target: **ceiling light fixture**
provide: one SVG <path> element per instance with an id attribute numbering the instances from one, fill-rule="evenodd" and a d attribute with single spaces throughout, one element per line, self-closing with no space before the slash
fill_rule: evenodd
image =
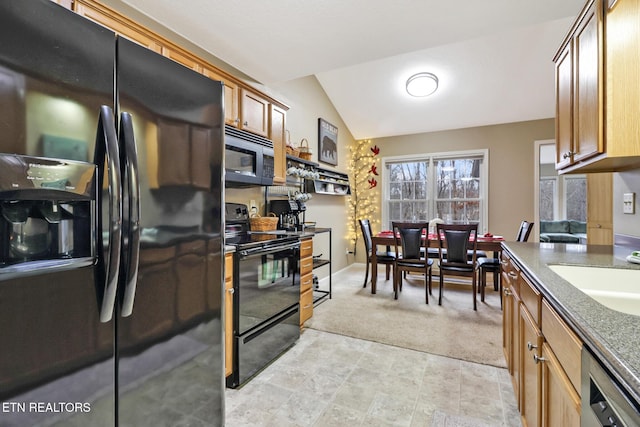
<path id="1" fill-rule="evenodd" d="M 422 72 L 413 75 L 406 81 L 406 90 L 411 96 L 418 97 L 425 97 L 434 93 L 438 87 L 438 78 L 434 73 Z"/>

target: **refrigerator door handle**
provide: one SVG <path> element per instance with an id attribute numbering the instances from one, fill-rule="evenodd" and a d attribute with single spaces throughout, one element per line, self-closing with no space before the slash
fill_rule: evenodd
<path id="1" fill-rule="evenodd" d="M 128 210 L 127 214 L 128 218 L 128 253 L 126 263 L 126 276 L 121 311 L 121 316 L 126 317 L 132 314 L 136 290 L 139 263 L 140 243 L 140 186 L 138 172 L 138 166 L 137 153 L 132 118 L 129 113 L 123 112 L 120 118 L 120 141 L 123 146 L 124 154 L 124 162 L 126 182 L 122 185 L 126 185 L 129 197 Z"/>
<path id="2" fill-rule="evenodd" d="M 97 277 L 99 290 L 103 290 L 101 297 L 100 321 L 105 323 L 110 321 L 113 314 L 117 293 L 122 236 L 122 204 L 120 164 L 117 135 L 115 128 L 115 120 L 113 112 L 110 107 L 103 105 L 100 110 L 94 161 L 98 169 L 97 175 L 98 179 L 97 214 L 98 221 L 97 228 L 97 240 L 99 248 L 104 249 L 101 213 L 102 198 L 100 194 L 103 185 L 105 162 L 107 167 L 108 211 L 108 228 L 109 232 L 108 239 L 109 251 L 105 255 L 104 250 L 98 250 L 98 272 Z"/>

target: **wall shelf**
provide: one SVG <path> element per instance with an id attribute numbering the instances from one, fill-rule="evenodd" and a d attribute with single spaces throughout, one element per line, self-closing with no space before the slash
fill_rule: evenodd
<path id="1" fill-rule="evenodd" d="M 317 168 L 318 178 L 311 180 L 306 180 L 306 191 L 321 194 L 341 196 L 350 195 L 351 191 L 348 175 L 343 173 L 319 168 Z"/>

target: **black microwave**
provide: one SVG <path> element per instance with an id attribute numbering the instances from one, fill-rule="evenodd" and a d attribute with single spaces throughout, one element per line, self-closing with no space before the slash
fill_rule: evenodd
<path id="1" fill-rule="evenodd" d="M 225 125 L 225 187 L 263 186 L 272 185 L 274 173 L 274 153 L 273 142 L 266 138 L 241 130 L 229 125 Z"/>

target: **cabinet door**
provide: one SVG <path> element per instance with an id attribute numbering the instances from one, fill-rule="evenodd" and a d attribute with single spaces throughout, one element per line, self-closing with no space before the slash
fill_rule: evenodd
<path id="1" fill-rule="evenodd" d="M 613 245 L 613 201 L 612 197 L 613 189 L 613 178 L 611 173 L 600 173 L 596 174 L 587 174 L 587 240 L 588 244 L 594 244 Z"/>
<path id="2" fill-rule="evenodd" d="M 201 63 L 192 57 L 188 55 L 183 51 L 177 48 L 163 46 L 161 50 L 162 55 L 175 61 L 186 67 L 198 72 L 202 72 L 202 67 Z"/>
<path id="3" fill-rule="evenodd" d="M 543 337 L 537 325 L 527 310 L 523 306 L 520 311 L 520 333 L 521 331 L 520 349 L 522 353 L 521 361 L 520 384 L 520 410 L 524 427 L 538 427 L 540 419 L 541 384 L 540 380 L 541 374 L 541 366 L 537 358 L 541 357 L 541 353 Z"/>
<path id="4" fill-rule="evenodd" d="M 76 13 L 110 29 L 120 35 L 130 40 L 158 53 L 162 51 L 162 46 L 159 40 L 153 34 L 142 27 L 134 23 L 127 18 L 93 1 L 81 0 L 75 0 L 73 3 L 73 9 Z"/>
<path id="5" fill-rule="evenodd" d="M 575 67 L 574 98 L 574 132 L 573 161 L 576 162 L 592 156 L 603 151 L 602 124 L 602 86 L 600 82 L 602 75 L 602 49 L 601 44 L 602 6 L 600 1 L 594 1 L 584 16 L 578 27 L 574 36 L 574 63 Z"/>
<path id="6" fill-rule="evenodd" d="M 640 112 L 640 106 L 638 102 L 640 98 L 640 79 L 637 74 L 640 67 L 640 2 L 633 0 L 609 0 L 609 5 L 606 16 L 605 39 L 606 61 L 606 145 L 608 154 L 613 153 L 617 155 L 637 155 L 640 150 L 640 122 L 637 118 Z"/>
<path id="7" fill-rule="evenodd" d="M 269 101 L 255 93 L 241 87 L 240 107 L 241 113 L 240 128 L 260 135 L 268 138 L 268 125 Z"/>
<path id="8" fill-rule="evenodd" d="M 269 125 L 269 139 L 273 140 L 274 148 L 274 183 L 280 184 L 284 184 L 286 180 L 286 111 L 278 106 L 271 104 L 270 106 Z"/>
<path id="9" fill-rule="evenodd" d="M 202 73 L 206 76 L 214 80 L 221 81 L 224 83 L 224 87 L 225 123 L 237 127 L 239 126 L 239 110 L 238 87 L 235 82 L 224 77 L 220 74 L 207 66 L 203 66 Z"/>
<path id="10" fill-rule="evenodd" d="M 513 305 L 514 298 L 511 290 L 508 288 L 504 290 L 502 298 L 503 298 L 503 353 L 504 353 L 508 371 L 512 376 L 513 372 L 513 330 L 512 326 L 513 322 L 513 313 L 514 309 Z"/>
<path id="11" fill-rule="evenodd" d="M 571 160 L 571 154 L 573 143 L 573 43 L 570 39 L 556 61 L 556 168 L 559 169 L 569 165 Z"/>
<path id="12" fill-rule="evenodd" d="M 545 342 L 542 347 L 542 353 L 543 363 L 541 363 L 542 393 L 542 427 L 554 427 L 558 426 L 571 427 L 576 427 L 580 426 L 580 422 L 581 400 L 552 350 Z"/>
<path id="13" fill-rule="evenodd" d="M 512 338 L 512 374 L 512 381 L 514 388 L 515 397 L 518 404 L 518 408 L 521 409 L 521 377 L 522 366 L 521 364 L 522 354 L 523 354 L 520 343 L 522 333 L 520 327 L 520 321 L 521 301 L 517 292 L 516 291 L 514 286 L 510 287 L 512 298 L 512 307 L 511 324 L 510 328 L 512 332 L 511 340 Z"/>
<path id="14" fill-rule="evenodd" d="M 64 7 L 68 9 L 72 9 L 72 5 L 73 1 L 71 0 L 51 0 L 55 3 L 59 4 Z"/>

